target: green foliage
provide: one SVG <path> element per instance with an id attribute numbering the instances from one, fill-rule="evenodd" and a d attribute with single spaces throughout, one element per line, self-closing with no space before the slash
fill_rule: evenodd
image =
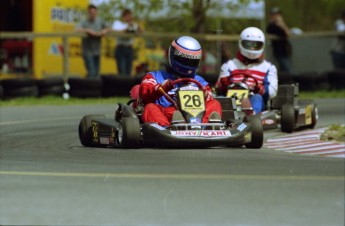
<path id="1" fill-rule="evenodd" d="M 321 135 L 321 140 L 330 141 L 336 141 L 345 142 L 345 126 L 343 125 L 331 125 L 329 128 L 324 131 Z"/>
<path id="2" fill-rule="evenodd" d="M 251 0 L 228 1 L 210 0 L 180 0 L 176 1 L 162 0 L 110 0 L 99 5 L 99 14 L 110 24 L 116 19 L 120 18 L 121 11 L 126 8 L 130 8 L 138 19 L 145 22 L 145 31 L 174 32 L 215 33 L 216 30 L 223 30 L 222 34 L 238 34 L 244 27 L 251 26 L 263 27 L 268 22 L 269 18 L 269 10 L 274 6 L 280 7 L 283 13 L 286 23 L 291 27 L 298 27 L 305 31 L 328 31 L 334 29 L 334 22 L 345 8 L 345 0 L 290 0 L 286 1 L 278 0 L 265 0 L 266 10 L 266 21 L 261 22 L 260 20 L 247 19 L 221 18 L 220 16 L 213 18 L 207 17 L 206 14 L 209 9 L 221 10 L 224 6 L 234 11 L 239 9 L 239 3 L 248 4 Z M 167 15 L 158 19 L 151 16 L 155 14 L 163 8 Z"/>
<path id="3" fill-rule="evenodd" d="M 139 20 L 145 21 L 145 31 L 160 32 L 173 32 L 214 33 L 218 30 L 223 30 L 222 33 L 227 34 L 235 34 L 240 32 L 244 27 L 251 26 L 260 26 L 260 21 L 251 19 L 239 19 L 215 17 L 207 17 L 206 14 L 209 9 L 221 10 L 224 5 L 222 1 L 212 0 L 182 0 L 178 1 L 158 0 L 147 1 L 139 0 L 110 0 L 98 6 L 99 11 L 99 15 L 109 23 L 109 25 L 116 19 L 120 18 L 121 11 L 126 8 L 130 8 L 133 12 L 133 15 Z M 228 1 L 226 7 L 234 11 L 238 10 L 238 4 Z M 151 15 L 154 15 L 163 8 L 167 15 L 159 18 Z M 251 0 L 240 0 L 243 4 L 248 4 Z"/>

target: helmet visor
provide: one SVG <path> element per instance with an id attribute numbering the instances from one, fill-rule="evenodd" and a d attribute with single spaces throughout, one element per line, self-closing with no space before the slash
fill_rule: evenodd
<path id="1" fill-rule="evenodd" d="M 177 62 L 185 66 L 190 67 L 198 67 L 200 62 L 200 59 L 191 59 L 184 57 L 175 55 L 174 58 Z"/>
<path id="2" fill-rule="evenodd" d="M 241 44 L 243 47 L 244 48 L 250 50 L 259 50 L 263 49 L 264 43 L 260 41 L 253 41 L 247 40 L 243 40 L 242 39 Z"/>

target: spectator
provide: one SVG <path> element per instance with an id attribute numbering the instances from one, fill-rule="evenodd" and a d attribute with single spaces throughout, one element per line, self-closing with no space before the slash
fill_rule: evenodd
<path id="1" fill-rule="evenodd" d="M 221 42 L 221 64 L 223 64 L 229 60 L 231 59 L 231 51 L 230 53 L 229 48 L 226 42 Z"/>
<path id="2" fill-rule="evenodd" d="M 239 43 L 239 50 L 236 58 L 231 59 L 222 65 L 219 77 L 216 86 L 218 95 L 226 95 L 228 89 L 235 86 L 236 83 L 244 83 L 254 94 L 250 97 L 250 101 L 256 114 L 258 114 L 264 110 L 266 102 L 276 96 L 278 86 L 277 71 L 275 66 L 269 62 L 265 60 L 263 52 L 264 52 L 265 42 L 265 37 L 262 31 L 255 27 L 249 27 L 241 31 Z"/>
<path id="3" fill-rule="evenodd" d="M 198 81 L 202 85 L 205 99 L 206 111 L 202 121 L 204 123 L 221 120 L 222 109 L 220 103 L 212 97 L 210 85 L 199 75 L 197 73 L 202 55 L 202 51 L 200 43 L 195 39 L 189 36 L 183 36 L 173 40 L 169 48 L 168 59 L 168 65 L 166 66 L 166 70 L 162 70 L 149 72 L 145 75 L 141 83 L 140 92 L 141 99 L 145 105 L 142 117 L 143 122 L 155 122 L 162 126 L 167 127 L 172 123 L 183 122 L 184 119 L 180 111 L 179 112 L 173 104 L 169 102 L 160 90 L 161 88 L 167 93 L 176 101 L 176 90 L 184 84 L 173 84 L 173 81 L 179 78 L 192 78 Z M 195 85 L 192 82 L 191 85 Z"/>
<path id="4" fill-rule="evenodd" d="M 343 11 L 343 12 L 340 19 L 336 20 L 335 25 L 335 27 L 336 31 L 341 32 L 343 33 L 339 34 L 336 40 L 331 49 L 331 55 L 333 63 L 335 69 L 345 69 L 345 11 Z"/>
<path id="5" fill-rule="evenodd" d="M 283 17 L 279 8 L 275 7 L 270 10 L 270 21 L 268 25 L 266 30 L 268 34 L 275 35 L 279 39 L 272 40 L 273 55 L 278 63 L 279 71 L 284 72 L 291 72 L 291 63 L 292 47 L 289 41 L 290 31 L 289 27 L 285 23 Z"/>
<path id="6" fill-rule="evenodd" d="M 110 30 L 106 26 L 105 22 L 97 16 L 97 6 L 90 4 L 88 7 L 88 14 L 87 18 L 81 21 L 76 27 L 76 31 L 81 32 L 87 34 L 87 36 L 82 38 L 82 53 L 84 62 L 87 72 L 87 78 L 95 78 L 99 76 L 100 62 L 101 42 L 101 38 Z"/>
<path id="7" fill-rule="evenodd" d="M 117 40 L 117 45 L 115 49 L 115 57 L 117 65 L 119 75 L 124 76 L 131 76 L 132 70 L 132 63 L 134 58 L 133 43 L 133 38 L 123 37 L 119 37 Z M 112 29 L 115 31 L 119 31 L 129 33 L 137 33 L 141 31 L 139 25 L 133 21 L 132 10 L 126 9 L 122 11 L 121 20 L 116 20 L 113 24 Z"/>

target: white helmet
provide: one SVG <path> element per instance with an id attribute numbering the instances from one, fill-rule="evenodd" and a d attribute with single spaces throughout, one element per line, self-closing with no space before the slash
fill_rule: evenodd
<path id="1" fill-rule="evenodd" d="M 263 32 L 259 29 L 255 27 L 248 27 L 241 32 L 240 37 L 239 43 L 239 47 L 241 54 L 249 59 L 253 60 L 258 58 L 263 54 L 265 43 L 265 37 Z"/>

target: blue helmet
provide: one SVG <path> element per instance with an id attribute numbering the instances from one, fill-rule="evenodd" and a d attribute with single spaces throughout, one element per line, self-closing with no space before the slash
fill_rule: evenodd
<path id="1" fill-rule="evenodd" d="M 195 39 L 189 36 L 183 36 L 174 40 L 171 44 L 169 48 L 169 54 L 168 56 L 169 64 L 173 71 L 177 73 L 180 77 L 193 78 L 194 77 L 199 66 L 202 55 L 202 51 L 200 43 Z"/>

